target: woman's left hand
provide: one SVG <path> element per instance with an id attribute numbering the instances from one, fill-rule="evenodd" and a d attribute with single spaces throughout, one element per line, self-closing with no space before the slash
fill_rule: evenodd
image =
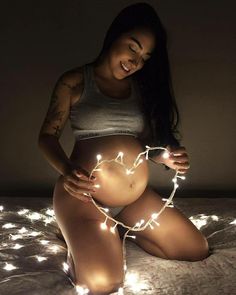
<path id="1" fill-rule="evenodd" d="M 172 147 L 168 145 L 167 148 L 168 149 L 170 153 L 169 158 L 162 158 L 161 164 L 162 163 L 170 168 L 178 171 L 179 173 L 184 174 L 185 174 L 190 167 L 189 160 L 185 147 L 181 146 L 182 147 Z"/>

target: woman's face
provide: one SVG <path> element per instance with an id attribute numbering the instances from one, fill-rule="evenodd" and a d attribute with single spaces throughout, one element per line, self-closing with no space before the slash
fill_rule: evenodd
<path id="1" fill-rule="evenodd" d="M 108 53 L 108 61 L 109 65 L 114 77 L 118 79 L 123 79 L 131 75 L 142 68 L 147 60 L 151 57 L 151 54 L 155 47 L 155 38 L 152 32 L 147 29 L 142 28 L 138 28 L 121 35 L 112 45 Z"/>

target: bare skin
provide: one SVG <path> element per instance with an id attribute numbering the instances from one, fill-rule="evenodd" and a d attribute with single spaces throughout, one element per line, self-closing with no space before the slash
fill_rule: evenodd
<path id="1" fill-rule="evenodd" d="M 108 206 L 126 206 L 115 218 L 131 226 L 141 219 L 147 219 L 151 213 L 158 212 L 163 205 L 162 198 L 148 186 L 148 166 L 145 160 L 136 170 L 134 174 L 127 176 L 118 164 L 103 165 L 102 172 L 93 173 L 97 180 L 90 180 L 88 176 L 96 164 L 96 154 L 102 154 L 103 159 L 111 159 L 116 157 L 119 151 L 123 152 L 126 165 L 131 167 L 138 154 L 143 151 L 142 143 L 132 136 L 124 135 L 111 136 L 82 140 L 75 143 L 73 150 L 68 160 L 68 168 L 64 169 L 54 188 L 53 205 L 57 221 L 70 252 L 76 284 L 85 285 L 90 289 L 91 294 L 109 294 L 117 290 L 123 281 L 123 257 L 121 243 L 118 231 L 114 234 L 99 230 L 100 223 L 104 221 L 104 217 L 95 207 L 83 193 L 88 192 L 99 202 Z M 118 39 L 107 54 L 94 67 L 95 80 L 101 92 L 108 96 L 123 100 L 128 96 L 130 89 L 130 81 L 134 72 L 142 68 L 149 57 L 155 45 L 155 39 L 151 32 L 139 29 L 123 35 Z M 136 243 L 150 254 L 167 259 L 176 259 L 192 261 L 204 259 L 208 254 L 208 245 L 206 239 L 196 227 L 177 208 L 167 208 L 160 217 L 160 227 L 153 230 L 147 229 L 137 235 Z M 70 106 L 78 101 L 83 90 L 83 66 L 67 73 L 60 78 L 54 90 L 48 112 L 41 130 L 41 134 L 53 135 L 59 139 L 68 116 Z M 173 154 L 169 159 L 156 158 L 156 162 L 161 162 L 183 174 L 189 169 L 189 161 L 186 149 L 182 147 L 175 149 L 168 147 Z M 121 62 L 128 68 L 128 72 L 122 69 Z M 100 188 L 95 189 L 94 184 L 100 184 Z M 135 41 L 131 38 L 138 40 L 141 46 Z M 59 151 L 60 156 L 64 157 L 63 153 Z"/>

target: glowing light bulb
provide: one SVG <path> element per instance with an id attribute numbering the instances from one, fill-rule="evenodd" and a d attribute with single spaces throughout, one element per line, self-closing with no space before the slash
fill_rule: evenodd
<path id="1" fill-rule="evenodd" d="M 23 209 L 17 212 L 19 215 L 23 215 L 29 212 L 29 210 L 27 209 Z"/>
<path id="2" fill-rule="evenodd" d="M 109 209 L 107 208 L 100 208 L 103 210 L 108 213 L 109 211 Z"/>
<path id="3" fill-rule="evenodd" d="M 11 229 L 9 228 L 14 228 L 17 226 L 11 223 L 6 223 L 8 224 L 4 224 L 2 227 L 2 228 Z"/>
<path id="4" fill-rule="evenodd" d="M 121 286 L 118 290 L 118 295 L 123 295 L 124 294 L 123 289 Z"/>
<path id="5" fill-rule="evenodd" d="M 63 262 L 63 269 L 66 273 L 69 269 L 69 265 L 67 263 Z"/>
<path id="6" fill-rule="evenodd" d="M 0 209 L 1 213 L 2 212 L 4 208 L 1 204 Z"/>
<path id="7" fill-rule="evenodd" d="M 100 226 L 102 230 L 106 230 L 107 229 L 107 225 L 106 222 L 104 222 L 100 224 Z"/>
<path id="8" fill-rule="evenodd" d="M 48 248 L 55 253 L 57 253 L 58 252 L 60 248 L 56 245 L 52 245 Z"/>
<path id="9" fill-rule="evenodd" d="M 136 236 L 132 235 L 127 235 L 127 237 L 129 237 L 133 239 L 136 239 Z"/>
<path id="10" fill-rule="evenodd" d="M 48 226 L 46 225 L 50 223 L 55 220 L 51 217 L 46 217 L 44 220 L 45 226 Z"/>
<path id="11" fill-rule="evenodd" d="M 113 233 L 115 233 L 115 229 L 118 224 L 117 222 L 113 227 L 110 228 L 110 231 Z"/>
<path id="12" fill-rule="evenodd" d="M 165 151 L 162 156 L 164 159 L 170 158 L 169 157 L 169 152 Z"/>
<path id="13" fill-rule="evenodd" d="M 151 215 L 152 219 L 156 219 L 158 216 L 158 214 L 156 213 L 154 213 Z"/>
<path id="14" fill-rule="evenodd" d="M 25 246 L 19 244 L 15 244 L 14 247 L 11 248 L 15 249 L 19 249 Z"/>
<path id="15" fill-rule="evenodd" d="M 94 187 L 99 188 L 100 188 L 100 185 L 99 184 L 95 184 Z"/>
<path id="16" fill-rule="evenodd" d="M 178 178 L 185 180 L 187 178 L 185 176 L 181 176 L 177 175 Z"/>
<path id="17" fill-rule="evenodd" d="M 23 227 L 19 230 L 17 231 L 22 234 L 28 232 L 28 230 L 24 227 Z"/>
<path id="18" fill-rule="evenodd" d="M 127 285 L 132 285 L 138 282 L 138 275 L 135 273 L 128 273 L 126 276 L 126 281 Z"/>
<path id="19" fill-rule="evenodd" d="M 28 215 L 27 217 L 32 220 L 39 220 L 41 218 L 41 214 L 40 214 L 36 212 L 33 213 Z"/>
<path id="20" fill-rule="evenodd" d="M 214 221 L 218 221 L 219 219 L 219 217 L 215 215 L 211 215 L 211 217 Z"/>
<path id="21" fill-rule="evenodd" d="M 10 234 L 11 239 L 14 240 L 21 239 L 22 237 L 22 235 L 14 235 Z"/>
<path id="22" fill-rule="evenodd" d="M 39 262 L 43 262 L 41 261 L 47 260 L 47 258 L 40 256 L 36 256 L 36 257 L 38 261 Z"/>
<path id="23" fill-rule="evenodd" d="M 47 240 L 42 240 L 39 242 L 43 245 L 45 245 L 49 243 L 49 241 Z"/>
<path id="24" fill-rule="evenodd" d="M 33 237 L 40 235 L 42 233 L 40 232 L 32 231 L 34 232 L 29 233 L 29 236 L 35 236 Z"/>
<path id="25" fill-rule="evenodd" d="M 51 216 L 55 216 L 54 211 L 53 209 L 47 209 L 46 214 L 47 214 Z"/>
<path id="26" fill-rule="evenodd" d="M 15 269 L 18 268 L 14 266 L 14 265 L 6 263 L 5 267 L 2 268 L 8 271 L 10 271 Z"/>
<path id="27" fill-rule="evenodd" d="M 102 159 L 102 157 L 99 153 L 96 157 L 98 161 Z"/>
<path id="28" fill-rule="evenodd" d="M 74 288 L 76 288 L 76 291 L 78 295 L 84 295 L 89 293 L 89 289 L 87 287 L 83 287 L 83 286 L 78 285 Z"/>
<path id="29" fill-rule="evenodd" d="M 115 226 L 114 226 L 110 228 L 110 230 L 114 235 L 115 233 Z"/>

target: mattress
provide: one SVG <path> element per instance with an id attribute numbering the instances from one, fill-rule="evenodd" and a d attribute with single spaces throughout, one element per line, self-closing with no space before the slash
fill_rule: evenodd
<path id="1" fill-rule="evenodd" d="M 236 294 L 236 199 L 228 198 L 174 198 L 174 205 L 186 215 L 200 230 L 207 238 L 210 248 L 210 256 L 203 260 L 193 262 L 161 259 L 150 255 L 130 241 L 126 241 L 128 273 L 124 288 L 124 294 L 163 294 L 180 295 L 219 294 L 223 295 Z M 32 196 L 27 198 L 19 197 L 0 197 L 0 250 L 0 295 L 7 295 L 20 294 L 29 295 L 78 294 L 69 279 L 66 261 L 67 257 L 67 247 L 64 241 L 58 237 L 58 228 L 52 207 L 52 198 L 36 198 Z"/>

